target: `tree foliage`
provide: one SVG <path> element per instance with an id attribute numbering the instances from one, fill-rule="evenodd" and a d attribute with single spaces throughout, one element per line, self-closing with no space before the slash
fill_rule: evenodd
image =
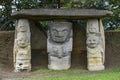
<path id="1" fill-rule="evenodd" d="M 26 9 L 39 8 L 75 8 L 90 9 L 100 9 L 109 10 L 113 12 L 113 16 L 108 18 L 108 17 L 103 19 L 103 22 L 106 29 L 112 29 L 110 30 L 118 29 L 120 26 L 120 1 L 118 0 L 0 0 L 0 6 L 1 4 L 2 8 L 0 8 L 0 26 L 1 26 L 8 21 L 12 19 L 10 14 L 12 13 L 13 8 L 14 6 L 17 11 L 18 11 L 22 9 Z M 7 26 L 14 26 L 10 24 L 10 25 Z"/>

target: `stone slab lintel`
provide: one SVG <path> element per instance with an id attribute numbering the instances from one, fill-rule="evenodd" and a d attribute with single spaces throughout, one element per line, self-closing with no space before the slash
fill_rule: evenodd
<path id="1" fill-rule="evenodd" d="M 44 20 L 59 19 L 79 19 L 83 18 L 81 19 L 96 18 L 100 18 L 108 16 L 111 16 L 112 14 L 112 12 L 107 10 L 103 10 L 89 9 L 24 9 L 26 10 L 22 10 L 17 12 L 12 13 L 11 16 L 16 19 L 23 18 L 34 20 Z"/>

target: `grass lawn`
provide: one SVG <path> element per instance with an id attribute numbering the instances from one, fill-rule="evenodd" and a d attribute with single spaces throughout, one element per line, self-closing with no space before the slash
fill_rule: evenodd
<path id="1" fill-rule="evenodd" d="M 43 68 L 45 69 L 41 69 L 28 73 L 13 73 L 15 74 L 10 76 L 12 79 L 9 80 L 120 80 L 120 68 L 116 68 L 103 71 L 92 72 L 85 70 L 76 69 L 72 69 L 65 71 L 56 71 L 50 70 Z"/>

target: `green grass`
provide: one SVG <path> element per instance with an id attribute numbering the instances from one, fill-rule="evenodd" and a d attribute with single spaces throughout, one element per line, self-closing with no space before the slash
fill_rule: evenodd
<path id="1" fill-rule="evenodd" d="M 120 80 L 120 68 L 116 68 L 114 69 L 102 71 L 91 72 L 86 70 L 75 69 L 71 69 L 66 71 L 56 71 L 45 69 L 40 69 L 36 71 L 34 71 L 30 73 L 24 73 L 24 74 L 22 73 L 14 74 L 20 77 L 16 77 L 16 79 L 14 80 Z"/>

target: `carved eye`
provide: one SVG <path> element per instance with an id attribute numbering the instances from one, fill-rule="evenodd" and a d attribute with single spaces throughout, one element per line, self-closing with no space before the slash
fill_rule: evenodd
<path id="1" fill-rule="evenodd" d="M 67 31 L 65 28 L 63 31 Z"/>
<path id="2" fill-rule="evenodd" d="M 53 33 L 57 33 L 57 30 L 55 29 L 52 30 Z"/>
<path id="3" fill-rule="evenodd" d="M 23 40 L 18 40 L 21 42 Z"/>
<path id="4" fill-rule="evenodd" d="M 92 41 L 90 40 L 89 40 L 90 42 Z"/>
<path id="5" fill-rule="evenodd" d="M 96 41 L 94 38 L 93 41 Z"/>
<path id="6" fill-rule="evenodd" d="M 66 29 L 62 30 L 65 32 L 68 32 L 68 30 Z"/>

